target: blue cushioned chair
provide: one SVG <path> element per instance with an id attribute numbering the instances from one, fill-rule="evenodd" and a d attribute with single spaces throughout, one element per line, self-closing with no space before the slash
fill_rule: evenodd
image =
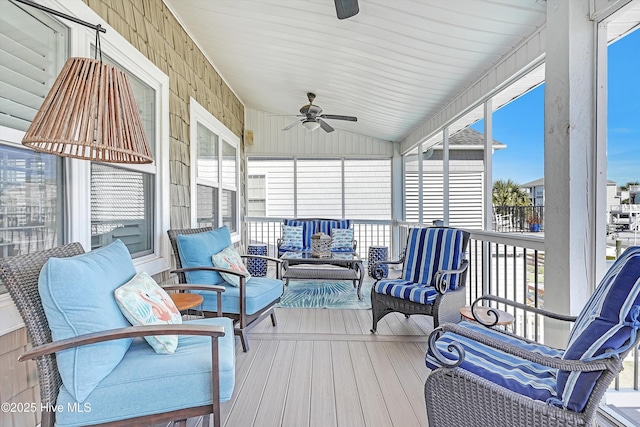
<path id="1" fill-rule="evenodd" d="M 273 308 L 279 301 L 284 289 L 283 283 L 280 277 L 280 259 L 259 255 L 241 255 L 242 258 L 261 259 L 276 263 L 276 278 L 252 277 L 247 281 L 244 275 L 235 271 L 213 266 L 212 256 L 232 244 L 228 227 L 224 226 L 216 229 L 209 227 L 190 229 L 170 229 L 168 233 L 175 257 L 177 269 L 172 271 L 178 275 L 179 284 L 215 285 L 210 287 L 211 291 L 198 290 L 193 292 L 202 294 L 204 301 L 201 306 L 206 317 L 223 315 L 234 319 L 235 325 L 234 334 L 239 335 L 245 353 L 249 349 L 247 330 L 269 315 L 274 327 L 278 323 Z M 239 277 L 239 286 L 233 286 L 224 281 L 219 272 L 233 275 Z"/>
<path id="2" fill-rule="evenodd" d="M 23 319 L 32 349 L 19 357 L 20 361 L 35 359 L 39 378 L 41 421 L 42 427 L 71 427 L 91 425 L 123 426 L 165 424 L 171 421 L 185 427 L 187 418 L 203 416 L 203 425 L 208 426 L 212 412 L 214 426 L 220 426 L 220 402 L 231 399 L 235 378 L 235 343 L 232 320 L 227 318 L 213 318 L 168 325 L 131 326 L 120 311 L 112 291 L 128 281 L 135 272 L 128 250 L 119 240 L 108 246 L 85 254 L 79 242 L 40 252 L 0 259 L 0 279 L 7 288 Z M 148 335 L 179 335 L 179 344 L 174 354 L 157 354 L 142 337 Z"/>
<path id="3" fill-rule="evenodd" d="M 555 349 L 522 338 L 502 330 L 495 330 L 478 323 L 466 322 L 442 325 L 430 335 L 426 364 L 433 371 L 425 382 L 425 398 L 430 426 L 496 426 L 519 425 L 554 426 L 592 426 L 595 421 L 596 410 L 608 387 L 622 369 L 622 362 L 628 353 L 640 344 L 640 247 L 631 247 L 613 264 L 581 312 L 577 317 L 559 315 L 493 296 L 485 296 L 473 303 L 472 311 L 483 301 L 495 301 L 558 320 L 575 322 L 565 350 Z"/>
<path id="4" fill-rule="evenodd" d="M 469 240 L 469 233 L 459 229 L 444 227 L 434 227 L 430 228 L 414 228 L 409 230 L 405 252 L 399 261 L 377 261 L 372 268 L 376 281 L 372 288 L 371 294 L 373 325 L 371 331 L 376 333 L 378 321 L 390 312 L 400 312 L 407 316 L 415 314 L 429 315 L 433 317 L 434 328 L 445 322 L 457 322 L 460 318 L 459 309 L 465 305 L 465 294 L 466 274 L 468 263 L 464 256 Z M 399 279 L 382 279 L 383 271 L 380 267 L 385 264 L 403 264 L 402 275 Z"/>

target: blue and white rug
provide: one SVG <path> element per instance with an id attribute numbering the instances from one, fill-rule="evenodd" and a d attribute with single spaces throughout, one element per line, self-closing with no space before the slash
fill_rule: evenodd
<path id="1" fill-rule="evenodd" d="M 290 280 L 289 285 L 285 287 L 284 293 L 277 307 L 296 308 L 318 308 L 341 309 L 371 309 L 370 295 L 372 283 L 364 283 L 361 290 L 362 300 L 358 300 L 357 295 L 357 290 L 353 286 L 352 281 L 301 280 Z"/>

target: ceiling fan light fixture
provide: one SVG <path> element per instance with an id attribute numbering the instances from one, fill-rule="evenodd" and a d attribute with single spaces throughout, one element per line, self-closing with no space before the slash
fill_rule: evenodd
<path id="1" fill-rule="evenodd" d="M 320 125 L 317 121 L 311 120 L 304 120 L 302 123 L 302 124 L 306 129 L 310 131 L 314 131 L 318 129 L 320 126 Z"/>

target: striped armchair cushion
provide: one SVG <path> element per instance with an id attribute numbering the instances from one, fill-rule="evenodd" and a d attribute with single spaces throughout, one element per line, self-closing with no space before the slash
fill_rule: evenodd
<path id="1" fill-rule="evenodd" d="M 640 328 L 640 247 L 631 247 L 613 264 L 595 291 L 578 317 L 570 335 L 568 345 L 563 358 L 567 360 L 577 360 L 588 361 L 610 357 L 625 350 L 625 344 L 630 340 L 634 340 Z M 601 372 L 574 372 L 560 371 L 558 375 L 558 393 L 559 399 L 555 404 L 578 412 L 582 411 Z"/>
<path id="2" fill-rule="evenodd" d="M 556 380 L 557 370 L 525 360 L 453 333 L 447 332 L 435 343 L 441 354 L 452 360 L 458 359 L 446 349 L 453 342 L 459 342 L 465 350 L 465 359 L 459 368 L 473 373 L 485 379 L 510 390 L 533 399 L 545 402 L 556 397 Z M 491 329 L 472 322 L 461 322 L 459 325 L 491 337 L 539 354 L 558 358 L 562 357 L 562 351 L 539 344 L 529 342 L 508 336 L 496 330 Z M 427 367 L 432 370 L 442 366 L 428 350 L 425 360 Z"/>
<path id="3" fill-rule="evenodd" d="M 321 232 L 330 236 L 331 236 L 332 229 L 336 228 L 337 229 L 349 229 L 351 226 L 351 220 L 329 220 L 321 219 L 314 221 L 315 225 L 315 232 Z"/>
<path id="4" fill-rule="evenodd" d="M 377 282 L 374 286 L 374 290 L 376 293 L 389 295 L 398 298 L 415 302 L 421 304 L 433 304 L 438 294 L 438 293 L 434 287 L 421 285 L 408 281 L 400 279 L 393 279 L 391 280 L 384 280 Z"/>
<path id="5" fill-rule="evenodd" d="M 448 270 L 460 268 L 463 258 L 463 242 L 464 234 L 462 230 L 447 228 L 414 228 L 409 231 L 402 277 L 405 281 L 434 286 L 434 275 L 439 270 Z M 456 289 L 460 283 L 459 275 L 452 275 L 447 278 L 449 289 Z"/>
<path id="6" fill-rule="evenodd" d="M 283 222 L 284 225 L 293 226 L 302 226 L 302 248 L 311 248 L 311 237 L 315 232 L 315 225 L 313 220 L 302 220 L 288 219 L 284 219 Z"/>

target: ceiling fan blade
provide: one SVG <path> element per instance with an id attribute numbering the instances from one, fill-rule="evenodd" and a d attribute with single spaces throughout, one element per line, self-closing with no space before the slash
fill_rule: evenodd
<path id="1" fill-rule="evenodd" d="M 326 119 L 344 120 L 349 121 L 357 121 L 357 117 L 351 116 L 336 115 L 323 114 L 319 116 L 317 116 Z"/>
<path id="2" fill-rule="evenodd" d="M 338 19 L 346 19 L 351 17 L 355 15 L 359 12 L 359 9 L 357 0 L 334 0 Z"/>
<path id="3" fill-rule="evenodd" d="M 320 119 L 317 119 L 317 121 L 320 125 L 320 126 L 325 132 L 329 133 L 334 131 L 335 129 L 329 125 L 329 124 L 324 121 Z"/>
<path id="4" fill-rule="evenodd" d="M 298 120 L 288 125 L 281 130 L 284 131 L 285 131 L 290 129 L 302 123 L 302 120 Z"/>

